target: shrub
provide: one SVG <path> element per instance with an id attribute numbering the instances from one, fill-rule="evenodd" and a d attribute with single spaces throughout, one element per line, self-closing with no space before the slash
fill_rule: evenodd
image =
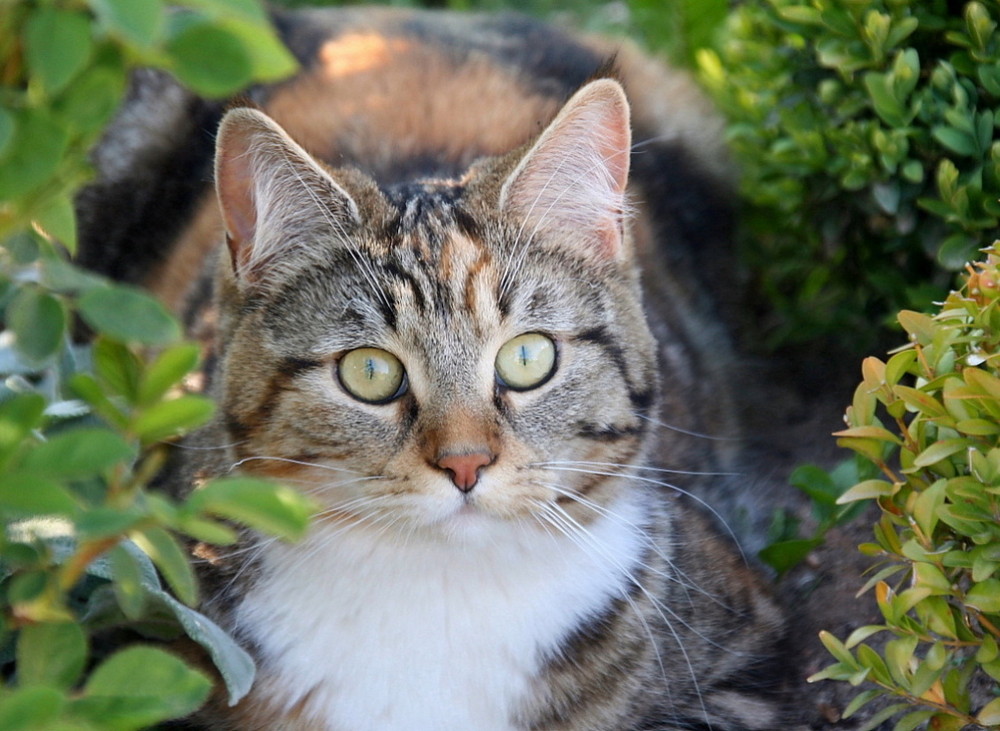
<path id="1" fill-rule="evenodd" d="M 970 725 L 1000 729 L 1000 697 L 983 702 L 970 689 L 984 686 L 1000 696 L 1000 386 L 1000 245 L 997 241 L 984 260 L 971 267 L 965 286 L 949 295 L 934 317 L 904 310 L 898 317 L 911 342 L 887 359 L 867 358 L 863 364 L 863 379 L 846 414 L 847 428 L 837 434 L 840 443 L 877 467 L 882 475 L 853 485 L 838 501 L 842 503 L 875 498 L 882 514 L 874 529 L 874 542 L 861 545 L 861 551 L 881 562 L 862 590 L 873 590 L 884 623 L 857 628 L 844 642 L 825 632 L 821 639 L 837 661 L 811 679 L 832 678 L 877 686 L 858 695 L 845 711 L 845 717 L 880 695 L 898 700 L 874 716 L 863 728 L 872 728 L 893 715 L 904 714 L 894 728 L 903 731 L 927 722 L 934 729 L 960 729 Z M 864 642 L 878 634 L 890 637 L 880 652 Z"/>
<path id="2" fill-rule="evenodd" d="M 902 308 L 925 310 L 946 291 L 953 273 L 972 257 L 984 232 L 996 230 L 1000 211 L 1000 142 L 994 141 L 995 108 L 1000 98 L 1000 5 L 969 1 L 961 14 L 946 0 L 752 0 L 737 7 L 728 18 L 717 52 L 700 52 L 701 77 L 730 120 L 729 139 L 743 172 L 742 194 L 746 202 L 744 248 L 757 288 L 773 306 L 764 328 L 770 344 L 804 342 L 824 334 L 869 343 L 876 324 Z"/>

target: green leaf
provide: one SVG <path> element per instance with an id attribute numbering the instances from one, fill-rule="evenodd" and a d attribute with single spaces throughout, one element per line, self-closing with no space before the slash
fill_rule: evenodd
<path id="1" fill-rule="evenodd" d="M 912 731 L 932 717 L 936 712 L 932 710 L 922 710 L 906 714 L 893 727 L 893 731 Z M 914 695 L 919 695 L 915 691 Z"/>
<path id="2" fill-rule="evenodd" d="M 162 0 L 143 0 L 139 3 L 135 0 L 88 0 L 88 4 L 93 8 L 98 18 L 109 31 L 142 48 L 151 48 L 159 37 L 164 27 L 165 15 Z"/>
<path id="3" fill-rule="evenodd" d="M 128 402 L 134 404 L 137 399 L 138 386 L 141 376 L 142 366 L 138 358 L 126 345 L 102 336 L 94 343 L 92 355 L 95 373 L 107 389 L 114 393 L 124 396 Z M 85 399 L 87 394 L 80 393 Z"/>
<path id="4" fill-rule="evenodd" d="M 148 405 L 157 401 L 171 388 L 178 384 L 184 376 L 190 372 L 197 366 L 200 355 L 200 349 L 198 345 L 193 343 L 182 343 L 165 349 L 146 369 L 138 391 L 138 404 L 143 405 Z"/>
<path id="5" fill-rule="evenodd" d="M 124 429 L 128 423 L 128 418 L 107 397 L 99 384 L 90 374 L 78 373 L 71 377 L 69 381 L 69 388 L 89 405 L 95 413 L 117 428 Z"/>
<path id="6" fill-rule="evenodd" d="M 75 130 L 84 135 L 92 135 L 99 131 L 109 120 L 119 105 L 126 86 L 126 73 L 121 61 L 115 58 L 105 59 L 102 64 L 86 69 L 60 97 L 54 104 L 55 111 L 64 119 L 71 119 Z"/>
<path id="7" fill-rule="evenodd" d="M 845 491 L 837 500 L 836 503 L 841 505 L 860 500 L 872 499 L 893 494 L 894 488 L 893 484 L 883 480 L 872 479 L 863 481 Z"/>
<path id="8" fill-rule="evenodd" d="M 194 575 L 186 555 L 173 536 L 163 529 L 156 527 L 148 527 L 130 534 L 132 539 L 154 562 L 177 597 L 186 604 L 191 605 L 197 603 L 197 588 Z"/>
<path id="9" fill-rule="evenodd" d="M 844 718 L 849 718 L 861 708 L 872 700 L 880 696 L 882 692 L 878 689 L 872 689 L 861 693 L 853 699 L 844 709 L 842 716 Z"/>
<path id="10" fill-rule="evenodd" d="M 90 540 L 106 538 L 123 534 L 132 528 L 146 517 L 145 513 L 137 508 L 123 509 L 111 507 L 97 507 L 86 510 L 74 520 L 80 538 Z"/>
<path id="11" fill-rule="evenodd" d="M 869 94 L 876 114 L 892 127 L 903 127 L 909 122 L 909 116 L 906 108 L 895 96 L 891 81 L 888 74 L 869 72 L 863 76 L 863 82 Z"/>
<path id="12" fill-rule="evenodd" d="M 41 363 L 56 354 L 62 344 L 67 325 L 67 318 L 64 307 L 57 298 L 34 287 L 24 287 L 7 309 L 7 325 L 14 333 L 18 350 L 31 361 Z"/>
<path id="13" fill-rule="evenodd" d="M 99 475 L 117 464 L 131 460 L 134 456 L 134 451 L 119 434 L 103 428 L 89 427 L 64 431 L 31 451 L 26 457 L 23 464 L 25 469 L 46 477 L 79 479 Z"/>
<path id="14" fill-rule="evenodd" d="M 984 613 L 991 614 L 1000 613 L 1000 580 L 996 579 L 989 579 L 972 586 L 966 596 L 966 604 L 975 608 Z"/>
<path id="15" fill-rule="evenodd" d="M 924 392 L 914 388 L 902 385 L 898 385 L 892 388 L 894 393 L 911 407 L 925 415 L 933 418 L 949 416 L 947 411 L 942 404 L 931 396 Z"/>
<path id="16" fill-rule="evenodd" d="M 962 156 L 971 157 L 980 155 L 975 139 L 971 134 L 953 127 L 941 126 L 932 127 L 931 133 L 934 138 L 942 145 L 950 151 Z"/>
<path id="17" fill-rule="evenodd" d="M 26 62 L 33 78 L 37 78 L 48 95 L 55 96 L 83 69 L 92 53 L 92 45 L 89 19 L 82 13 L 42 5 L 32 13 L 25 26 L 24 37 Z"/>
<path id="18" fill-rule="evenodd" d="M 208 651 L 227 688 L 229 704 L 235 704 L 249 692 L 255 676 L 255 667 L 252 659 L 226 632 L 208 618 L 178 601 L 163 591 L 153 591 L 150 596 L 151 603 L 158 603 L 176 618 L 190 638 Z"/>
<path id="19" fill-rule="evenodd" d="M 758 554 L 759 558 L 778 572 L 782 574 L 802 562 L 813 549 L 822 544 L 822 539 L 796 539 L 773 543 L 760 550 Z"/>
<path id="20" fill-rule="evenodd" d="M 918 638 L 914 636 L 908 636 L 887 641 L 884 651 L 884 657 L 887 666 L 894 680 L 903 687 L 908 687 L 910 674 L 910 659 L 912 658 L 918 642 Z"/>
<path id="21" fill-rule="evenodd" d="M 65 155 L 69 141 L 69 134 L 65 126 L 46 111 L 37 109 L 27 109 L 16 114 L 15 134 L 0 162 L 0 201 L 13 199 L 31 192 L 54 175 Z"/>
<path id="22" fill-rule="evenodd" d="M 0 403 L 0 464 L 6 463 L 14 452 L 22 443 L 25 439 L 41 422 L 46 403 L 44 397 L 38 394 L 29 393 L 15 395 L 11 400 Z"/>
<path id="23" fill-rule="evenodd" d="M 819 634 L 819 638 L 829 652 L 840 662 L 851 667 L 856 670 L 861 668 L 852 654 L 838 638 L 829 632 L 822 630 Z"/>
<path id="24" fill-rule="evenodd" d="M 84 697 L 73 703 L 73 710 L 100 726 L 114 731 L 139 728 L 190 714 L 206 701 L 211 689 L 211 681 L 201 673 L 189 667 L 178 658 L 160 649 L 138 646 L 125 649 L 113 655 L 95 669 L 84 688 Z"/>
<path id="25" fill-rule="evenodd" d="M 988 727 L 1000 725 L 1000 698 L 995 698 L 984 706 L 976 715 L 976 720 L 980 725 Z"/>
<path id="26" fill-rule="evenodd" d="M 59 691 L 53 688 L 36 686 L 18 688 L 9 693 L 0 695 L 0 727 L 6 731 L 38 731 L 51 728 L 60 715 L 66 702 L 66 697 Z"/>
<path id="27" fill-rule="evenodd" d="M 885 625 L 867 625 L 858 628 L 851 632 L 844 644 L 849 649 L 854 647 L 872 635 L 887 629 Z"/>
<path id="28" fill-rule="evenodd" d="M 238 534 L 229 526 L 218 522 L 188 515 L 181 515 L 173 526 L 175 530 L 202 542 L 218 546 L 231 545 L 239 541 Z"/>
<path id="29" fill-rule="evenodd" d="M 208 513 L 238 521 L 254 529 L 289 540 L 298 540 L 304 536 L 314 507 L 304 496 L 290 488 L 254 478 L 234 477 L 214 480 L 197 489 L 188 499 L 186 507 L 191 511 Z"/>
<path id="30" fill-rule="evenodd" d="M 186 0 L 185 5 L 203 12 L 213 17 L 231 19 L 238 18 L 262 26 L 267 26 L 268 18 L 259 0 Z"/>
<path id="31" fill-rule="evenodd" d="M 142 584 L 142 570 L 138 562 L 131 552 L 125 549 L 123 545 L 118 545 L 108 553 L 108 561 L 111 574 L 113 578 L 113 589 L 118 605 L 127 618 L 134 620 L 139 619 L 145 610 L 147 593 L 145 588 Z"/>
<path id="32" fill-rule="evenodd" d="M 34 474 L 17 472 L 15 473 L 7 472 L 0 475 L 0 509 L 18 515 L 72 515 L 76 510 L 77 504 L 74 498 L 63 486 Z"/>
<path id="33" fill-rule="evenodd" d="M 925 536 L 932 536 L 938 520 L 938 510 L 944 502 L 947 484 L 945 480 L 939 480 L 915 497 L 911 510 L 914 519 Z"/>
<path id="34" fill-rule="evenodd" d="M 8 145 L 14 137 L 15 127 L 15 120 L 13 115 L 7 110 L 0 106 L 0 160 L 6 154 Z"/>
<path id="35" fill-rule="evenodd" d="M 36 222 L 46 233 L 61 244 L 66 247 L 70 254 L 75 254 L 77 247 L 77 239 L 76 216 L 73 204 L 68 195 L 63 194 L 55 197 L 39 212 Z"/>
<path id="36" fill-rule="evenodd" d="M 298 69 L 298 62 L 274 31 L 270 23 L 251 22 L 230 17 L 221 25 L 241 42 L 243 48 L 250 54 L 249 59 L 253 79 L 260 81 L 275 81 L 288 77 Z"/>
<path id="37" fill-rule="evenodd" d="M 249 84 L 253 77 L 253 67 L 247 52 L 239 38 L 216 24 L 201 22 L 188 25 L 169 41 L 167 49 L 173 60 L 173 70 L 179 80 L 199 94 L 209 97 L 222 97 L 230 95 Z"/>
<path id="38" fill-rule="evenodd" d="M 92 289 L 82 296 L 78 305 L 81 316 L 95 330 L 118 340 L 149 345 L 164 345 L 177 340 L 180 335 L 180 326 L 159 301 L 142 291 L 122 286 Z"/>
<path id="39" fill-rule="evenodd" d="M 210 419 L 214 409 L 212 401 L 204 397 L 195 395 L 186 395 L 170 400 L 157 403 L 142 412 L 132 424 L 132 430 L 143 442 L 148 444 L 184 433 L 202 425 Z"/>
<path id="40" fill-rule="evenodd" d="M 72 622 L 30 624 L 21 629 L 17 643 L 17 670 L 19 683 L 23 685 L 46 685 L 69 691 L 82 674 L 88 655 L 88 645 L 86 637 L 80 625 Z"/>

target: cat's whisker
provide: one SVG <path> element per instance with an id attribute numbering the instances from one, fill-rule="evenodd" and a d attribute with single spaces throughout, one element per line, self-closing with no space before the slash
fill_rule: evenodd
<path id="1" fill-rule="evenodd" d="M 305 494 L 314 495 L 325 493 L 344 487 L 361 483 L 384 479 L 382 475 L 374 475 L 331 481 L 311 481 L 303 483 L 311 486 L 303 491 Z"/>
<path id="2" fill-rule="evenodd" d="M 171 444 L 171 448 L 187 451 L 220 451 L 236 447 L 246 443 L 246 439 L 225 444 L 217 445 L 197 445 L 189 444 L 183 441 L 175 442 Z"/>
<path id="3" fill-rule="evenodd" d="M 690 476 L 720 476 L 739 477 L 742 473 L 737 472 L 713 471 L 696 471 L 662 468 L 640 464 L 630 464 L 611 462 L 567 460 L 556 460 L 531 463 L 527 467 L 572 466 L 591 466 L 617 468 L 669 474 L 674 474 Z"/>
<path id="4" fill-rule="evenodd" d="M 705 718 L 710 717 L 705 706 L 696 671 L 683 640 L 674 625 L 675 621 L 697 637 L 722 650 L 729 650 L 705 635 L 683 619 L 646 588 L 638 579 L 631 570 L 627 568 L 583 526 L 557 504 L 550 503 L 551 514 L 565 520 L 570 531 L 578 535 L 600 551 L 602 557 L 609 561 L 634 585 L 639 589 L 649 602 L 673 638 L 688 670 L 694 692 L 698 699 Z M 658 649 L 657 659 L 664 678 L 666 679 L 666 672 Z M 647 623 L 641 612 L 630 602 L 646 628 L 650 631 Z"/>
<path id="5" fill-rule="evenodd" d="M 283 457 L 262 455 L 253 455 L 241 459 L 231 465 L 228 471 L 233 472 L 241 466 L 250 462 L 257 461 L 272 461 L 298 465 L 323 470 L 335 472 L 343 472 L 358 475 L 363 474 L 356 470 L 328 465 L 314 462 L 310 462 Z"/>
<path id="6" fill-rule="evenodd" d="M 727 442 L 737 442 L 744 440 L 739 437 L 722 436 L 707 434 L 685 429 L 636 412 L 635 416 L 648 422 L 658 427 L 693 437 L 714 441 Z"/>
<path id="7" fill-rule="evenodd" d="M 534 484 L 547 488 L 574 501 L 584 507 L 617 523 L 633 530 L 642 538 L 644 545 L 669 567 L 671 571 L 662 571 L 641 560 L 638 564 L 652 573 L 676 584 L 688 591 L 693 591 L 709 599 L 722 608 L 732 611 L 732 608 L 718 597 L 691 580 L 687 574 L 679 569 L 673 561 L 649 534 L 646 530 L 613 511 L 590 500 L 585 497 L 554 483 L 536 482 Z"/>
<path id="8" fill-rule="evenodd" d="M 609 555 L 606 549 L 582 526 L 557 506 L 551 503 L 544 503 L 542 514 L 555 530 L 576 545 L 586 554 L 593 555 L 593 550 L 597 547 L 600 558 L 606 561 L 610 560 L 616 570 L 643 593 L 658 611 L 657 602 L 645 588 L 621 563 Z M 623 589 L 619 595 L 631 608 L 651 641 L 662 676 L 666 680 L 667 675 L 658 644 L 655 640 L 655 635 L 646 618 L 644 613 L 629 593 Z M 670 622 L 661 612 L 660 616 L 669 630 L 673 632 Z"/>
<path id="9" fill-rule="evenodd" d="M 734 542 L 744 563 L 749 565 L 749 561 L 743 552 L 736 534 L 722 515 L 709 503 L 693 493 L 678 486 L 664 481 L 638 475 L 632 475 L 621 472 L 612 472 L 560 466 L 551 466 L 546 468 L 555 471 L 573 472 L 598 476 L 620 477 L 624 479 L 633 480 L 669 489 L 694 501 L 710 512 L 719 522 Z"/>

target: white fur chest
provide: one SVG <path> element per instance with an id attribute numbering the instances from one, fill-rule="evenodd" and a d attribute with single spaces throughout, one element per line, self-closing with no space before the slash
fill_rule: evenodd
<path id="1" fill-rule="evenodd" d="M 589 527 L 590 538 L 575 541 L 505 524 L 485 539 L 460 543 L 411 538 L 403 544 L 383 535 L 319 525 L 305 543 L 294 546 L 272 544 L 263 560 L 264 574 L 255 590 L 244 599 L 237 612 L 238 625 L 259 644 L 265 684 L 284 708 L 302 708 L 303 728 L 337 731 L 468 731 L 502 731 L 514 728 L 512 719 L 538 671 L 545 652 L 553 650 L 586 617 L 600 610 L 611 596 L 621 594 L 626 567 L 634 566 L 645 539 L 628 522 L 641 523 L 641 508 L 637 501 L 616 507 L 617 519 L 604 519 Z"/>

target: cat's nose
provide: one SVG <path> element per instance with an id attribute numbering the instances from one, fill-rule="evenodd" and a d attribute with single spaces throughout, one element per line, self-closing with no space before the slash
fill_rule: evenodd
<path id="1" fill-rule="evenodd" d="M 438 459 L 436 465 L 450 474 L 453 484 L 464 493 L 470 492 L 478 481 L 480 471 L 493 462 L 495 456 L 488 452 L 474 452 L 466 454 L 448 454 Z"/>

